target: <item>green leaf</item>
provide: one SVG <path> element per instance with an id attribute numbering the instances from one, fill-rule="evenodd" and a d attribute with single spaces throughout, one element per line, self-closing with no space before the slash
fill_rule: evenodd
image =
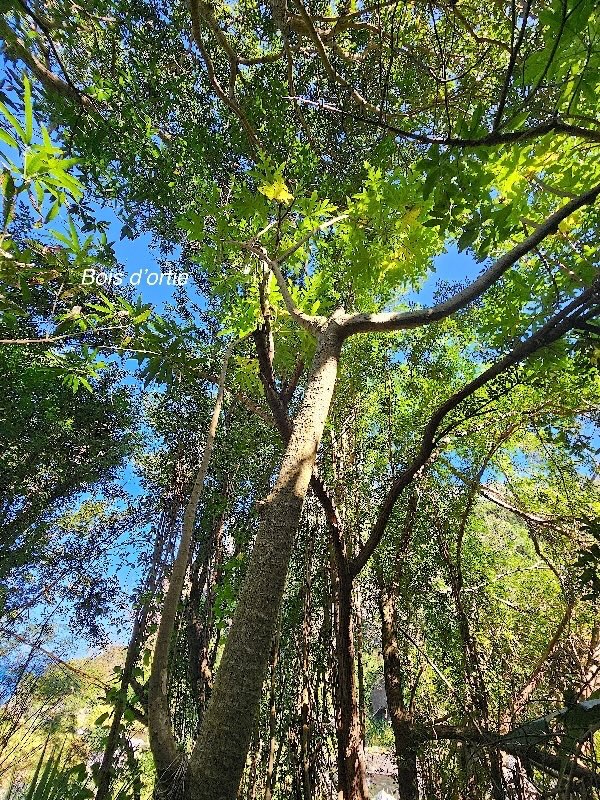
<path id="1" fill-rule="evenodd" d="M 63 233 L 54 230 L 50 230 L 50 234 L 56 239 L 63 244 L 71 251 L 71 242 L 68 237 L 66 237 Z"/>
<path id="2" fill-rule="evenodd" d="M 29 302 L 31 298 L 31 294 L 30 290 L 26 280 L 23 276 L 19 276 L 19 284 L 20 290 L 25 302 Z"/>
<path id="3" fill-rule="evenodd" d="M 24 104 L 25 126 L 25 138 L 24 140 L 26 144 L 30 144 L 33 137 L 33 112 L 31 92 L 31 84 L 27 75 L 23 75 L 24 91 Z"/>
<path id="4" fill-rule="evenodd" d="M 13 211 L 14 199 L 16 193 L 16 189 L 13 177 L 11 173 L 6 170 L 2 174 L 3 206 L 3 227 L 5 228 L 12 216 Z"/>
<path id="5" fill-rule="evenodd" d="M 13 127 L 21 140 L 25 144 L 27 144 L 27 139 L 25 131 L 17 119 L 2 101 L 0 101 L 0 111 Z"/>
<path id="6" fill-rule="evenodd" d="M 137 316 L 133 318 L 133 323 L 140 324 L 146 321 L 150 316 L 152 312 L 152 308 L 145 310 Z"/>
<path id="7" fill-rule="evenodd" d="M 14 138 L 6 131 L 2 128 L 0 128 L 0 141 L 2 141 L 9 146 L 14 148 L 18 150 L 18 144 Z"/>
<path id="8" fill-rule="evenodd" d="M 24 174 L 31 177 L 35 175 L 44 161 L 46 155 L 42 150 L 34 153 L 26 152 L 24 159 Z"/>
<path id="9" fill-rule="evenodd" d="M 76 253 L 80 252 L 81 250 L 77 229 L 70 215 L 68 219 L 69 228 L 71 236 L 71 249 Z"/>
<path id="10" fill-rule="evenodd" d="M 61 205 L 59 201 L 55 200 L 52 204 L 46 216 L 45 221 L 47 223 L 53 220 L 58 215 Z"/>
<path id="11" fill-rule="evenodd" d="M 48 152 L 57 153 L 61 152 L 60 149 L 53 144 L 46 126 L 42 124 L 40 127 L 42 135 L 43 143 Z"/>

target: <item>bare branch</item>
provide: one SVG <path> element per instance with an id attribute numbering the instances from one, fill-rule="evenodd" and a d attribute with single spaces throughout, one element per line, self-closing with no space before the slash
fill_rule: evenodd
<path id="1" fill-rule="evenodd" d="M 4 19 L 0 16 L 0 37 L 4 40 L 7 54 L 24 62 L 45 87 L 72 101 L 79 103 L 86 109 L 91 109 L 94 105 L 93 100 L 69 81 L 65 80 L 52 71 L 33 54 L 17 36 Z"/>
<path id="2" fill-rule="evenodd" d="M 502 118 L 518 54 L 522 46 L 528 20 L 531 0 L 525 0 L 525 6 L 522 15 L 522 23 L 517 38 L 516 42 L 512 48 L 510 58 L 501 92 L 493 125 L 493 131 L 495 132 L 500 129 Z M 514 27 L 513 29 L 513 39 L 514 37 Z"/>
<path id="3" fill-rule="evenodd" d="M 13 638 L 24 645 L 40 652 L 46 657 L 72 673 L 77 675 L 97 687 L 105 690 L 109 690 L 110 686 L 96 677 L 76 667 L 72 664 L 65 661 L 56 654 L 37 643 L 32 643 L 14 631 L 2 627 L 0 630 L 3 634 Z"/>
<path id="4" fill-rule="evenodd" d="M 95 329 L 91 329 L 81 332 L 75 332 L 53 335 L 49 335 L 44 337 L 13 339 L 0 339 L 0 345 L 21 345 L 44 344 L 50 344 L 71 339 L 79 341 L 82 335 L 92 333 L 94 334 L 117 330 L 126 330 L 128 326 L 119 325 L 108 326 Z M 120 349 L 129 351 L 129 348 L 111 348 L 110 349 Z M 145 352 L 153 352 L 151 351 L 142 351 Z"/>
<path id="5" fill-rule="evenodd" d="M 256 151 L 260 151 L 261 147 L 256 132 L 248 120 L 243 110 L 235 98 L 229 93 L 224 90 L 216 75 L 214 65 L 202 39 L 201 26 L 201 18 L 199 12 L 199 3 L 195 0 L 191 0 L 190 7 L 193 35 L 195 43 L 200 53 L 210 80 L 218 96 L 222 101 L 237 117 L 241 123 L 247 135 L 252 148 Z"/>
<path id="6" fill-rule="evenodd" d="M 328 55 L 323 41 L 304 5 L 302 0 L 297 0 L 297 4 L 300 10 L 300 14 L 314 43 L 324 68 L 329 78 L 340 86 L 348 91 L 357 104 L 369 112 L 375 114 L 383 119 L 385 115 L 382 109 L 371 103 L 352 86 L 347 79 L 342 76 L 335 68 L 331 62 Z M 293 98 L 299 101 L 300 98 Z"/>

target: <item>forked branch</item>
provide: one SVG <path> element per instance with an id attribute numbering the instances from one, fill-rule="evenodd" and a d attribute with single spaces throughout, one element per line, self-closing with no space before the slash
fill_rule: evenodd
<path id="1" fill-rule="evenodd" d="M 296 306 L 291 294 L 285 278 L 282 274 L 279 261 L 270 257 L 264 248 L 250 243 L 246 248 L 261 261 L 274 275 L 276 280 L 287 310 L 291 317 L 295 319 L 299 324 L 314 335 L 318 336 L 323 326 L 327 322 L 326 318 L 318 315 L 310 315 L 303 312 Z"/>

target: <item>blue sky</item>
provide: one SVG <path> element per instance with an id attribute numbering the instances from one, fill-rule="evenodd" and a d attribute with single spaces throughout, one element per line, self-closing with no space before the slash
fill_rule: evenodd
<path id="1" fill-rule="evenodd" d="M 119 238 L 122 226 L 122 222 L 112 210 L 105 208 L 100 210 L 98 216 L 110 222 L 108 233 L 109 240 L 113 241 L 116 254 L 127 275 L 138 269 L 160 270 L 156 251 L 152 246 L 152 237 L 148 233 L 133 240 Z M 411 293 L 410 299 L 427 306 L 434 302 L 434 294 L 440 281 L 447 282 L 459 282 L 470 281 L 478 275 L 482 267 L 468 254 L 458 253 L 455 247 L 450 246 L 447 253 L 440 255 L 435 262 L 435 269 L 423 284 L 419 291 Z M 144 302 L 152 303 L 160 312 L 173 299 L 174 287 L 162 286 L 149 286 L 143 283 L 139 288 Z M 128 464 L 122 474 L 123 485 L 133 497 L 141 495 L 141 488 L 133 464 Z M 130 590 L 135 587 L 138 577 L 132 569 L 120 569 L 115 563 L 115 571 L 124 590 Z M 115 642 L 120 642 L 116 629 L 109 629 L 109 633 Z M 82 643 L 78 655 L 84 655 L 87 647 Z"/>
<path id="2" fill-rule="evenodd" d="M 97 218 L 109 222 L 107 233 L 109 241 L 114 243 L 114 248 L 117 258 L 124 270 L 124 284 L 135 273 L 141 271 L 141 281 L 139 285 L 139 292 L 145 302 L 153 304 L 160 313 L 173 298 L 176 287 L 170 286 L 165 282 L 159 285 L 149 285 L 147 279 L 149 273 L 160 273 L 161 268 L 158 262 L 158 250 L 152 246 L 152 234 L 144 234 L 134 239 L 120 238 L 122 229 L 124 224 L 114 209 L 107 206 L 103 207 L 97 206 Z M 163 258 L 162 271 L 166 273 L 168 269 Z M 176 264 L 177 252 L 171 259 Z"/>
<path id="3" fill-rule="evenodd" d="M 123 223 L 114 209 L 96 207 L 97 217 L 110 223 L 107 232 L 109 241 L 113 242 L 116 255 L 127 277 L 141 269 L 144 277 L 149 273 L 160 273 L 159 253 L 152 245 L 152 236 L 146 233 L 134 239 L 120 238 Z M 435 268 L 419 290 L 411 293 L 410 299 L 423 305 L 431 305 L 434 301 L 434 293 L 439 282 L 462 282 L 471 280 L 481 271 L 481 265 L 476 263 L 468 254 L 459 254 L 454 247 L 449 247 L 448 252 L 438 257 L 435 262 Z M 150 285 L 143 279 L 138 289 L 145 303 L 151 303 L 161 314 L 173 298 L 177 287 L 166 285 Z M 134 589 L 139 579 L 136 569 L 121 566 L 116 558 L 113 568 L 123 590 L 127 592 Z M 121 480 L 124 487 L 133 498 L 141 495 L 141 488 L 133 464 L 129 463 L 122 472 Z M 87 644 L 82 641 L 74 642 L 72 638 L 69 646 L 71 657 L 81 657 L 89 653 Z M 66 620 L 59 615 L 55 620 L 58 627 L 56 640 L 51 645 L 61 650 L 60 640 L 66 645 L 63 637 L 67 632 L 64 628 Z M 122 634 L 116 627 L 109 626 L 108 633 L 114 643 L 123 643 Z M 61 229 L 66 221 L 61 214 L 51 225 L 56 229 Z M 164 258 L 160 258 L 163 273 L 168 269 Z M 132 369 L 136 366 L 131 362 Z"/>
<path id="4" fill-rule="evenodd" d="M 411 299 L 424 305 L 428 305 L 434 302 L 433 295 L 440 282 L 460 282 L 473 280 L 483 268 L 470 254 L 465 252 L 459 253 L 454 244 L 448 246 L 448 251 L 435 259 L 435 268 L 417 292 L 411 293 Z M 99 210 L 99 216 L 111 223 L 108 232 L 109 240 L 114 242 L 115 253 L 125 269 L 125 274 L 130 275 L 135 271 L 141 269 L 156 271 L 160 269 L 157 259 L 157 252 L 152 246 L 152 236 L 148 234 L 141 235 L 134 240 L 125 239 L 120 240 L 120 233 L 123 224 L 113 210 L 106 208 Z M 139 290 L 144 301 L 153 304 L 160 312 L 172 300 L 175 289 L 166 285 L 152 287 L 143 281 Z"/>
<path id="5" fill-rule="evenodd" d="M 469 282 L 475 279 L 483 268 L 483 264 L 476 262 L 472 255 L 466 252 L 459 253 L 455 245 L 451 243 L 448 247 L 447 252 L 435 258 L 435 272 L 431 272 L 428 278 L 423 284 L 418 292 L 413 293 L 414 300 L 426 306 L 434 302 L 433 295 L 440 282 Z"/>

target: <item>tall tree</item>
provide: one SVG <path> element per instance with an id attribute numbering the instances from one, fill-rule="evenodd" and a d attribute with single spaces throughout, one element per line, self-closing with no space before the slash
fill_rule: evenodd
<path id="1" fill-rule="evenodd" d="M 349 577 L 356 577 L 376 551 L 396 503 L 469 403 L 486 402 L 486 386 L 511 369 L 554 359 L 558 341 L 572 350 L 582 327 L 588 331 L 599 306 L 594 268 L 599 176 L 593 149 L 599 138 L 593 84 L 599 58 L 593 32 L 597 11 L 590 0 L 574 3 L 527 3 L 522 12 L 477 4 L 467 10 L 418 5 L 328 9 L 318 4 L 191 4 L 190 10 L 120 2 L 68 19 L 61 6 L 9 8 L 2 25 L 8 53 L 25 65 L 56 99 L 50 116 L 66 129 L 69 145 L 82 159 L 82 173 L 102 198 L 118 196 L 130 218 L 129 233 L 144 221 L 169 247 L 178 242 L 224 333 L 241 337 L 266 326 L 274 378 L 263 370 L 265 390 L 294 384 L 296 348 L 308 370 L 302 393 L 290 400 L 291 427 L 274 486 L 263 504 L 261 522 L 196 745 L 182 771 L 189 796 L 234 800 L 251 743 L 302 509 L 335 390 L 339 363 L 354 337 L 437 325 L 480 303 L 475 336 L 482 355 L 471 373 L 451 389 L 438 383 L 439 401 L 427 420 L 415 419 L 416 446 L 399 467 L 370 533 L 349 563 Z M 490 261 L 478 277 L 429 307 L 405 309 L 402 296 L 425 278 L 448 239 Z M 158 770 L 181 760 L 170 731 L 168 708 L 163 706 L 150 724 Z M 170 606 L 178 602 L 183 576 L 170 589 Z M 577 80 L 571 76 L 572 61 L 584 64 Z M 367 147 L 372 165 L 361 165 Z"/>

